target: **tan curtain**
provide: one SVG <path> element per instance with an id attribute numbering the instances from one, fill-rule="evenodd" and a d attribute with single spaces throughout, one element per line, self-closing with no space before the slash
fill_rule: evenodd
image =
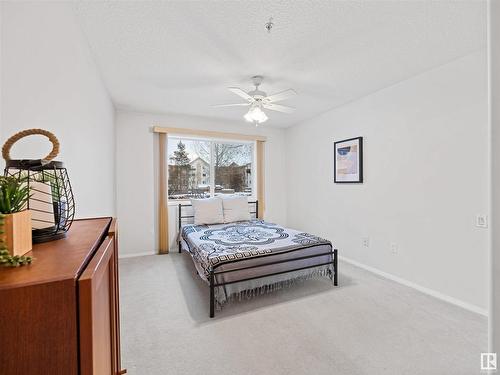
<path id="1" fill-rule="evenodd" d="M 265 141 L 256 140 L 257 154 L 257 197 L 259 209 L 259 213 L 258 218 L 260 219 L 264 219 L 265 205 Z"/>
<path id="2" fill-rule="evenodd" d="M 167 254 L 169 251 L 169 242 L 168 209 L 168 164 L 167 160 L 168 150 L 167 151 L 168 143 L 167 141 L 168 137 L 168 133 L 159 133 L 159 208 L 158 212 L 159 216 L 159 254 Z"/>

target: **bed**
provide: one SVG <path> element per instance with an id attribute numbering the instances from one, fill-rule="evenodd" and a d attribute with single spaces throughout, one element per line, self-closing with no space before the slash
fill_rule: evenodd
<path id="1" fill-rule="evenodd" d="M 333 248 L 331 242 L 311 234 L 284 227 L 258 219 L 258 201 L 248 202 L 251 207 L 250 212 L 253 216 L 250 220 L 226 223 L 196 225 L 189 222 L 195 216 L 190 212 L 191 204 L 178 204 L 179 253 L 183 250 L 191 255 L 198 274 L 209 286 L 210 294 L 209 317 L 214 317 L 216 307 L 221 308 L 225 303 L 234 299 L 249 298 L 283 288 L 308 279 L 329 277 L 336 287 L 338 283 L 337 278 L 338 273 L 337 250 Z"/>

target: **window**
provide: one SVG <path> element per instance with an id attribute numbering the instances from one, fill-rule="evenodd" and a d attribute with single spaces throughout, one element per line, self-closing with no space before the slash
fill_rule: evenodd
<path id="1" fill-rule="evenodd" d="M 254 163 L 254 142 L 230 142 L 200 139 L 168 137 L 168 199 L 173 200 L 196 198 L 205 198 L 216 195 L 225 194 L 234 194 L 251 196 L 254 190 L 254 177 L 252 179 Z"/>

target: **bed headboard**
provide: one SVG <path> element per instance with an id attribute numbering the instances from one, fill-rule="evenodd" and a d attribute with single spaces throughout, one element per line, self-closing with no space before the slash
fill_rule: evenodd
<path id="1" fill-rule="evenodd" d="M 188 208 L 193 206 L 190 204 L 178 204 L 178 230 L 180 231 L 181 228 L 183 223 L 183 220 L 189 219 L 193 219 L 195 217 L 192 213 L 192 208 L 190 209 Z M 253 201 L 248 201 L 250 211 L 250 215 L 251 214 L 255 215 L 255 218 L 258 218 L 258 209 L 259 209 L 257 200 Z M 188 211 L 187 213 L 185 212 Z"/>

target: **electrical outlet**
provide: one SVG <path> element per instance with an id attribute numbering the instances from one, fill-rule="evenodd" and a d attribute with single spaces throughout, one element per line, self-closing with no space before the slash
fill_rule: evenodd
<path id="1" fill-rule="evenodd" d="M 391 243 L 390 246 L 391 253 L 395 255 L 398 254 L 399 248 L 398 250 L 398 245 L 395 243 Z"/>
<path id="2" fill-rule="evenodd" d="M 487 228 L 488 226 L 488 217 L 485 215 L 477 215 L 476 218 L 476 227 L 483 228 Z"/>
<path id="3" fill-rule="evenodd" d="M 369 237 L 365 237 L 363 238 L 362 239 L 362 243 L 363 247 L 367 247 L 367 249 L 370 245 L 370 242 Z"/>

